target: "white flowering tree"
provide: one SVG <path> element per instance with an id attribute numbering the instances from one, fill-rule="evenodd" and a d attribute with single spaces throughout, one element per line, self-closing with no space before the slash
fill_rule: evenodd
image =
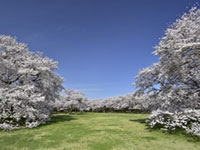
<path id="1" fill-rule="evenodd" d="M 136 78 L 136 83 L 135 83 L 138 88 L 138 93 L 141 94 L 147 93 L 151 94 L 155 94 L 158 101 L 160 103 L 159 110 L 153 112 L 149 119 L 150 126 L 153 127 L 158 126 L 167 129 L 171 129 L 182 128 L 189 132 L 196 135 L 200 135 L 200 71 L 200 11 L 195 7 L 190 10 L 189 13 L 185 13 L 182 17 L 175 22 L 170 28 L 166 30 L 165 35 L 161 40 L 154 53 L 159 56 L 159 62 L 146 69 L 142 70 Z"/>
<path id="2" fill-rule="evenodd" d="M 137 112 L 135 111 L 142 112 L 149 112 L 152 108 L 152 104 L 151 104 L 153 100 L 145 101 L 147 97 L 149 99 L 149 95 L 136 96 L 133 94 L 128 94 L 124 96 L 117 96 L 108 98 L 100 99 L 87 99 L 84 95 L 84 94 L 77 90 L 71 89 L 65 89 L 59 97 L 59 98 L 52 102 L 51 101 L 51 106 L 53 106 L 55 112 L 81 112 L 86 111 L 86 112 L 90 111 L 95 112 L 128 112 L 132 111 Z"/>
<path id="3" fill-rule="evenodd" d="M 96 112 L 122 112 L 139 111 L 144 111 L 143 104 L 142 106 L 141 101 L 138 101 L 133 94 L 128 94 L 124 96 L 118 96 L 107 98 L 101 99 L 87 100 L 88 110 Z"/>
<path id="4" fill-rule="evenodd" d="M 87 103 L 88 99 L 86 98 L 84 94 L 77 90 L 71 89 L 66 89 L 62 92 L 64 93 L 60 95 L 58 99 L 56 99 L 56 101 L 51 104 L 54 108 L 54 111 L 61 112 L 78 112 L 87 111 L 88 108 Z"/>
<path id="5" fill-rule="evenodd" d="M 31 52 L 26 44 L 17 42 L 16 39 L 9 36 L 0 36 L 0 128 L 8 130 L 24 127 L 32 128 L 46 122 L 50 117 L 51 110 L 48 105 L 49 101 L 55 100 L 59 94 L 59 92 L 62 88 L 61 84 L 64 80 L 52 71 L 57 68 L 57 62 L 54 61 L 46 57 L 44 59 L 40 53 Z"/>

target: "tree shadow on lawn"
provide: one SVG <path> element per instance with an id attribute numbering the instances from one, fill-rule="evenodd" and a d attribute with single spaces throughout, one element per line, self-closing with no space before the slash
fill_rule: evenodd
<path id="1" fill-rule="evenodd" d="M 172 135 L 180 135 L 186 137 L 186 139 L 188 142 L 192 142 L 195 143 L 193 142 L 198 143 L 200 143 L 200 137 L 190 134 L 186 133 L 186 131 L 180 128 L 181 129 L 171 130 L 161 130 L 160 127 L 151 128 L 149 127 L 147 121 L 146 123 L 146 119 L 132 119 L 128 121 L 137 122 L 143 124 L 145 124 L 146 128 L 144 129 L 147 130 L 149 132 L 155 132 L 159 131 L 165 134 Z"/>
<path id="2" fill-rule="evenodd" d="M 130 121 L 142 123 L 147 123 L 145 121 L 147 120 L 145 119 L 132 119 L 128 121 Z"/>
<path id="3" fill-rule="evenodd" d="M 73 120 L 77 120 L 77 119 L 69 115 L 65 114 L 58 115 L 54 114 L 54 116 L 53 114 L 51 118 L 47 123 L 43 124 L 42 124 L 37 127 L 33 128 L 34 129 L 42 128 L 50 125 L 62 122 L 65 122 Z"/>
<path id="4" fill-rule="evenodd" d="M 69 115 L 61 114 L 63 115 L 53 115 L 51 119 L 48 124 L 52 124 L 62 122 L 74 120 L 78 120 L 77 119 Z"/>

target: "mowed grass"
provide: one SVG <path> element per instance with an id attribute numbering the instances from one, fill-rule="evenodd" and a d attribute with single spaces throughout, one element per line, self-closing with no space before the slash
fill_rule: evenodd
<path id="1" fill-rule="evenodd" d="M 146 114 L 118 113 L 97 113 L 67 114 L 61 113 L 54 115 L 50 123 L 33 129 L 24 129 L 7 132 L 3 131 L 0 131 L 0 150 L 200 150 L 200 141 L 195 140 L 191 137 L 184 135 L 180 133 L 172 134 L 165 132 L 157 130 L 149 130 L 143 120 L 149 116 Z"/>

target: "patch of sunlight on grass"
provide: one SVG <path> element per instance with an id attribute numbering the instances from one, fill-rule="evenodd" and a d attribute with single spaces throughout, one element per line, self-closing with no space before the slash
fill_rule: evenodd
<path id="1" fill-rule="evenodd" d="M 0 130 L 0 150 L 148 150 L 181 150 L 200 150 L 200 141 L 194 140 L 194 138 L 181 133 L 174 133 L 172 134 L 158 130 L 152 130 L 148 129 L 145 123 L 145 120 L 148 116 L 148 114 L 119 113 L 90 113 L 68 114 L 60 113 L 54 115 L 50 123 L 41 126 L 33 129 L 24 129 L 7 132 Z"/>

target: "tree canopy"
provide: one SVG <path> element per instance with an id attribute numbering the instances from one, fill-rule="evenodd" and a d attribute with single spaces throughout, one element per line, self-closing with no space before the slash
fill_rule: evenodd
<path id="1" fill-rule="evenodd" d="M 62 89 L 62 85 L 63 79 L 53 72 L 57 67 L 58 63 L 47 57 L 42 57 L 42 53 L 31 52 L 26 44 L 17 42 L 16 39 L 9 36 L 0 36 L 0 115 L 0 128 L 6 129 L 10 129 L 22 127 L 33 127 L 37 126 L 42 123 L 45 123 L 49 118 L 51 109 L 47 106 L 48 102 L 53 100 L 59 95 L 59 91 Z"/>
<path id="2" fill-rule="evenodd" d="M 138 88 L 138 93 L 141 94 L 148 93 L 155 94 L 160 105 L 159 110 L 155 111 L 150 118 L 150 125 L 153 127 L 158 124 L 167 128 L 175 129 L 177 127 L 183 128 L 190 132 L 190 131 L 197 135 L 200 135 L 200 117 L 199 113 L 200 105 L 200 10 L 194 7 L 187 13 L 183 14 L 183 16 L 174 23 L 166 30 L 165 35 L 161 40 L 159 44 L 154 52 L 154 54 L 159 56 L 159 62 L 141 71 L 136 78 L 136 82 L 135 84 Z M 180 118 L 187 117 L 184 119 Z"/>

